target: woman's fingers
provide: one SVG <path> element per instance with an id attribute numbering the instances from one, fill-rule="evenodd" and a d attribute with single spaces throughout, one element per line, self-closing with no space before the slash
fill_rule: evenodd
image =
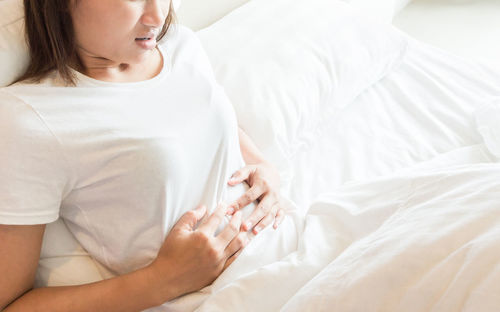
<path id="1" fill-rule="evenodd" d="M 206 206 L 204 205 L 200 205 L 194 210 L 192 210 L 187 212 L 181 216 L 181 217 L 174 226 L 174 228 L 186 230 L 193 230 L 198 222 L 205 216 L 206 212 Z"/>
<path id="2" fill-rule="evenodd" d="M 232 264 L 241 253 L 243 250 L 243 248 L 241 248 L 241 249 L 228 258 L 224 265 L 223 270 L 225 270 L 228 266 Z"/>
<path id="3" fill-rule="evenodd" d="M 263 198 L 255 209 L 251 214 L 244 222 L 242 226 L 243 231 L 247 231 L 249 230 L 266 216 L 270 211 L 273 206 L 276 202 L 276 198 L 272 195 L 268 195 Z"/>
<path id="4" fill-rule="evenodd" d="M 281 224 L 285 217 L 285 214 L 284 209 L 280 208 L 279 209 L 276 215 L 274 225 L 273 223 L 273 228 L 276 229 L 277 229 L 280 224 Z"/>
<path id="5" fill-rule="evenodd" d="M 242 215 L 241 211 L 238 211 L 232 216 L 230 221 L 222 231 L 217 235 L 217 239 L 220 240 L 221 245 L 225 248 L 229 245 L 234 238 L 240 233 L 240 228 L 242 219 Z"/>
<path id="6" fill-rule="evenodd" d="M 229 185 L 233 186 L 240 183 L 248 178 L 255 170 L 255 166 L 248 165 L 233 173 L 231 177 L 228 182 Z"/>
<path id="7" fill-rule="evenodd" d="M 237 236 L 233 238 L 224 251 L 225 258 L 228 259 L 238 252 L 242 250 L 248 243 L 249 241 L 248 236 L 246 232 L 240 232 Z"/>
<path id="8" fill-rule="evenodd" d="M 262 218 L 253 229 L 252 233 L 253 232 L 256 235 L 266 227 L 271 224 L 278 212 L 279 208 L 279 204 L 275 203 L 272 207 L 269 213 Z"/>
<path id="9" fill-rule="evenodd" d="M 255 184 L 250 188 L 239 198 L 236 201 L 230 205 L 234 210 L 235 211 L 242 209 L 248 205 L 249 204 L 258 199 L 265 191 L 264 187 L 260 184 Z"/>
<path id="10" fill-rule="evenodd" d="M 217 205 L 217 206 L 214 212 L 205 220 L 202 223 L 198 228 L 198 230 L 204 232 L 207 236 L 212 235 L 213 235 L 223 220 L 227 210 L 227 205 L 222 202 Z"/>

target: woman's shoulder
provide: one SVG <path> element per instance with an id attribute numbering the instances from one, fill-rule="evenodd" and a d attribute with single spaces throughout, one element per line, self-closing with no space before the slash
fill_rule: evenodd
<path id="1" fill-rule="evenodd" d="M 174 68 L 177 66 L 184 65 L 194 69 L 213 79 L 213 70 L 208 56 L 200 40 L 195 32 L 187 27 L 179 24 L 174 24 L 167 34 L 160 43 L 161 48 L 165 50 L 170 59 L 171 63 Z"/>
<path id="2" fill-rule="evenodd" d="M 180 62 L 186 60 L 193 61 L 193 58 L 203 57 L 205 56 L 205 52 L 199 39 L 195 32 L 187 27 L 179 24 L 173 24 L 171 29 L 167 33 L 160 43 L 160 46 L 165 49 L 172 59 L 173 62 Z"/>
<path id="3" fill-rule="evenodd" d="M 13 119 L 14 115 L 15 114 L 19 115 L 24 114 L 27 112 L 25 108 L 31 108 L 24 100 L 22 95 L 26 93 L 25 90 L 29 90 L 31 88 L 36 88 L 37 85 L 24 82 L 18 82 L 18 83 L 5 87 L 0 88 L 0 117 L 2 120 L 9 119 Z"/>
<path id="4" fill-rule="evenodd" d="M 22 106 L 26 105 L 19 96 L 16 95 L 17 92 L 16 92 L 20 85 L 15 85 L 0 88 L 0 112 L 4 113 L 3 112 L 4 109 L 5 111 L 8 107 L 15 106 Z"/>
<path id="5" fill-rule="evenodd" d="M 2 137 L 7 136 L 14 138 L 18 138 L 32 135 L 34 133 L 40 134 L 46 131 L 46 126 L 41 117 L 35 109 L 24 101 L 20 96 L 17 96 L 15 92 L 11 92 L 16 87 L 7 87 L 3 88 L 0 88 L 0 123 L 5 131 L 0 131 Z"/>
<path id="6" fill-rule="evenodd" d="M 17 85 L 0 88 L 0 119 L 6 121 L 12 122 L 19 119 L 19 117 L 30 115 L 34 113 L 34 109 L 22 99 L 22 96 L 20 96 L 18 90 L 22 85 Z"/>

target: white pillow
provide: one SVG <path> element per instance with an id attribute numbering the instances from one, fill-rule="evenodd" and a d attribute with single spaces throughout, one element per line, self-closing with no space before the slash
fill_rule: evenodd
<path id="1" fill-rule="evenodd" d="M 0 74 L 0 87 L 5 86 L 11 83 L 25 71 L 28 65 L 29 57 L 26 44 L 24 38 L 24 20 L 23 5 L 21 0 L 0 0 L 0 65 L 1 69 Z"/>
<path id="2" fill-rule="evenodd" d="M 335 111 L 347 105 L 368 87 L 383 77 L 402 60 L 407 44 L 406 37 L 389 25 L 369 21 L 345 3 L 335 0 L 253 0 L 242 6 L 211 26 L 198 32 L 199 37 L 208 53 L 218 81 L 225 89 L 236 111 L 239 124 L 274 163 L 282 170 L 286 169 L 294 154 L 303 146 L 314 144 L 322 129 L 335 115 Z"/>
<path id="3" fill-rule="evenodd" d="M 29 56 L 27 46 L 24 37 L 24 9 L 22 0 L 0 0 L 0 64 L 1 68 L 0 75 L 0 87 L 8 85 L 14 81 L 26 70 L 29 60 Z M 173 0 L 174 8 L 176 11 L 181 4 L 181 0 Z"/>

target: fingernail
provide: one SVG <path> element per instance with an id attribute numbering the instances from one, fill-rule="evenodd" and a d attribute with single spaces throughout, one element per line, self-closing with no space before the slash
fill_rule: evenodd
<path id="1" fill-rule="evenodd" d="M 253 230 L 255 230 L 255 234 L 257 234 L 262 230 L 262 226 L 258 226 Z"/>
<path id="2" fill-rule="evenodd" d="M 247 231 L 251 228 L 252 224 L 251 222 L 247 222 L 246 224 L 245 222 L 245 226 Z"/>
<path id="3" fill-rule="evenodd" d="M 227 215 L 232 215 L 234 212 L 235 211 L 233 207 L 229 207 L 226 212 Z"/>

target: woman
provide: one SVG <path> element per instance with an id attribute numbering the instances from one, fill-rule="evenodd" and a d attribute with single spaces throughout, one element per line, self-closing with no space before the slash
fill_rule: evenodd
<path id="1" fill-rule="evenodd" d="M 137 311 L 152 307 L 210 284 L 239 254 L 251 237 L 273 222 L 274 229 L 284 220 L 279 198 L 279 176 L 237 124 L 232 106 L 216 82 L 208 60 L 194 34 L 184 27 L 172 28 L 174 14 L 170 0 L 125 1 L 121 0 L 25 0 L 26 28 L 32 63 L 19 82 L 0 91 L 1 159 L 0 180 L 0 249 L 0 309 L 7 306 L 6 311 Z M 63 218 L 73 234 L 86 250 L 117 277 L 81 286 L 32 289 L 45 226 L 59 217 Z M 223 222 L 226 214 L 233 215 L 227 223 Z"/>

